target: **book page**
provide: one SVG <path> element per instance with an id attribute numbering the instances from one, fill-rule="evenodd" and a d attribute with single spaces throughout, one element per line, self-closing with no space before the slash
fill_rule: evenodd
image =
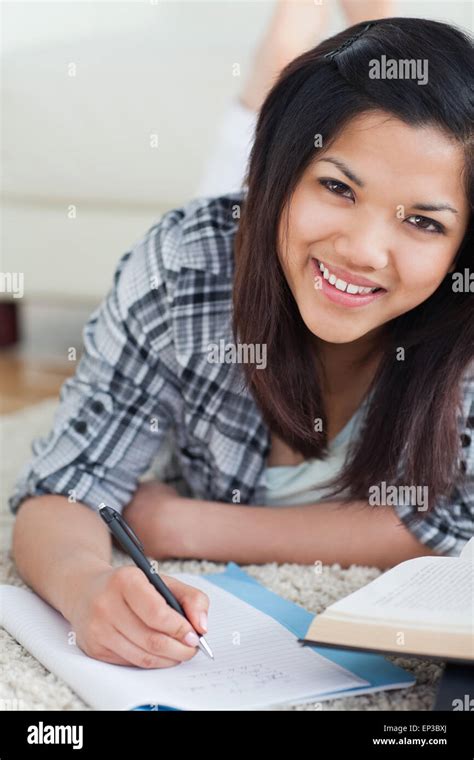
<path id="1" fill-rule="evenodd" d="M 474 562 L 474 537 L 472 537 L 466 544 L 462 550 L 460 556 L 460 560 L 470 561 Z"/>
<path id="2" fill-rule="evenodd" d="M 74 642 L 70 625 L 61 615 L 34 593 L 10 586 L 1 586 L 0 623 L 29 651 L 48 668 L 62 678 L 89 704 L 97 709 L 129 709 L 144 704 L 160 704 L 186 709 L 256 709 L 278 704 L 312 699 L 322 694 L 370 685 L 370 683 L 297 642 L 297 637 L 272 618 L 231 594 L 199 576 L 180 573 L 173 576 L 203 590 L 210 597 L 209 632 L 205 637 L 216 658 L 212 660 L 200 650 L 192 660 L 171 668 L 151 670 L 105 663 L 86 656 Z"/>
<path id="3" fill-rule="evenodd" d="M 335 617 L 341 616 L 382 621 L 402 621 L 406 624 L 422 628 L 440 627 L 461 632 L 474 632 L 474 562 L 448 557 L 421 557 L 404 562 L 389 570 L 366 586 L 332 605 L 327 610 L 328 614 Z"/>

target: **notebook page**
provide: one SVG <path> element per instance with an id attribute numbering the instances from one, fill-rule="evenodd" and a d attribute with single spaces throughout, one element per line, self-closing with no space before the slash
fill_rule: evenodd
<path id="1" fill-rule="evenodd" d="M 188 709 L 256 709 L 304 699 L 310 700 L 322 694 L 370 685 L 369 683 L 308 648 L 299 645 L 294 635 L 270 617 L 201 577 L 187 574 L 172 575 L 201 589 L 210 597 L 208 642 L 216 658 L 212 661 L 201 651 L 190 661 L 172 668 L 151 670 L 108 664 L 86 656 L 70 639 L 71 626 L 60 614 L 32 592 L 10 586 L 1 586 L 0 623 L 29 651 L 50 670 L 67 682 L 88 704 L 97 709 L 130 709 L 142 704 L 161 704 Z"/>
<path id="2" fill-rule="evenodd" d="M 408 625 L 428 627 L 442 627 L 468 632 L 474 632 L 474 563 L 451 557 L 421 557 L 406 561 L 389 570 L 366 586 L 343 599 L 331 605 L 328 609 L 332 615 L 346 617 L 349 613 L 352 617 L 390 621 L 404 621 Z"/>

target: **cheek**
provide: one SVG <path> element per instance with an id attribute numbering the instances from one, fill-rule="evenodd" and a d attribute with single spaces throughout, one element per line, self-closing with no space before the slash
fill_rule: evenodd
<path id="1" fill-rule="evenodd" d="M 321 213 L 314 201 L 314 197 L 308 198 L 300 197 L 297 202 L 292 205 L 289 221 L 289 234 L 292 245 L 300 251 L 312 244 L 325 239 L 334 233 L 338 226 L 338 215 L 336 209 L 326 209 Z"/>
<path id="2" fill-rule="evenodd" d="M 421 246 L 413 246 L 396 256 L 395 265 L 398 274 L 399 282 L 398 288 L 402 291 L 421 297 L 433 293 L 445 277 L 451 261 L 453 253 L 440 243 L 439 245 Z"/>

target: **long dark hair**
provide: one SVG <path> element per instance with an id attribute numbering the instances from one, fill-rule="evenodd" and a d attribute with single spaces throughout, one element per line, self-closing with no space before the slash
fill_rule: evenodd
<path id="1" fill-rule="evenodd" d="M 321 134 L 326 149 L 353 116 L 374 110 L 388 112 L 411 126 L 436 126 L 462 145 L 466 157 L 464 182 L 471 210 L 468 228 L 455 258 L 455 271 L 463 273 L 472 259 L 473 229 L 473 90 L 474 74 L 473 45 L 468 36 L 450 25 L 430 20 L 407 18 L 386 18 L 369 25 L 360 23 L 326 40 L 285 67 L 261 108 L 245 180 L 248 185 L 235 242 L 235 267 L 233 291 L 233 333 L 240 343 L 267 345 L 267 364 L 264 372 L 251 364 L 243 364 L 244 378 L 270 430 L 307 458 L 325 459 L 328 453 L 325 411 L 315 361 L 314 336 L 303 322 L 277 256 L 279 218 L 306 167 L 315 157 L 314 134 Z M 382 356 L 369 390 L 370 398 L 360 437 L 340 476 L 332 481 L 333 495 L 349 489 L 340 501 L 366 500 L 370 486 L 381 483 L 428 486 L 428 512 L 440 496 L 448 495 L 462 474 L 458 420 L 462 396 L 462 380 L 471 369 L 474 353 L 474 300 L 471 292 L 453 292 L 452 274 L 447 275 L 435 292 L 417 307 L 387 323 Z M 369 79 L 369 62 L 384 55 L 389 59 L 428 59 L 429 82 L 421 86 L 411 79 Z M 361 32 L 360 36 L 332 58 L 328 54 Z M 396 347 L 405 347 L 406 361 L 396 361 Z M 324 420 L 322 433 L 312 428 L 315 417 Z"/>

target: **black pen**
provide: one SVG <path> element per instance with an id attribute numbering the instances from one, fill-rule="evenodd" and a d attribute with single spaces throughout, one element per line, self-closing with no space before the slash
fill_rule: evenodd
<path id="1" fill-rule="evenodd" d="M 171 607 L 190 622 L 183 608 L 157 572 L 145 557 L 143 544 L 122 517 L 119 512 L 105 505 L 99 505 L 99 511 L 100 515 L 107 525 L 112 534 L 117 540 L 123 549 L 145 574 L 149 581 L 164 598 Z M 214 659 L 213 653 L 205 639 L 196 632 L 199 640 L 199 646 L 210 658 Z"/>

